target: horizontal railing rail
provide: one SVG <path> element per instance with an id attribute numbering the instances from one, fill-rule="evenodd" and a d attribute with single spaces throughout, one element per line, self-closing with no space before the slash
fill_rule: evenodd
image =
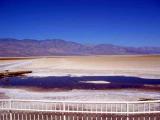
<path id="1" fill-rule="evenodd" d="M 55 100 L 57 101 L 45 100 L 30 100 L 12 99 L 0 99 L 0 110 L 14 111 L 18 111 L 43 112 L 52 112 L 71 113 L 90 113 L 113 114 L 139 114 L 156 113 L 160 113 L 160 100 L 146 101 L 108 101 L 104 102 L 98 101 L 61 101 Z"/>

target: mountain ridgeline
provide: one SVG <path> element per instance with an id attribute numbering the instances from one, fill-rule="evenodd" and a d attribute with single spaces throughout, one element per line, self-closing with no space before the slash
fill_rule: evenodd
<path id="1" fill-rule="evenodd" d="M 62 40 L 61 39 L 39 40 L 23 39 L 25 40 L 12 39 L 6 38 L 4 39 L 0 39 L 0 57 L 18 57 L 37 56 L 43 56 L 62 55 L 134 55 L 139 54 L 137 55 L 146 54 L 160 54 L 160 47 L 128 47 L 120 46 L 109 44 L 88 45 L 86 45 L 74 42 Z"/>

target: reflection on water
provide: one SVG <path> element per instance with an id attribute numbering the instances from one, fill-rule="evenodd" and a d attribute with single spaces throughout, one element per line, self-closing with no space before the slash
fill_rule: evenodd
<path id="1" fill-rule="evenodd" d="M 7 97 L 15 99 L 43 99 L 58 100 L 56 99 L 63 100 L 72 100 L 93 101 L 91 100 L 98 101 L 127 101 L 131 101 L 156 99 L 160 99 L 160 93 L 159 95 L 160 87 L 160 80 L 136 78 L 136 77 L 113 76 L 99 76 L 71 77 L 69 76 L 59 77 L 53 76 L 55 77 L 14 77 L 10 78 L 0 79 L 0 93 L 4 93 Z"/>
<path id="2" fill-rule="evenodd" d="M 32 87 L 49 88 L 53 88 L 72 89 L 107 89 L 132 88 L 153 88 L 159 90 L 160 90 L 160 80 L 158 79 L 147 79 L 134 77 L 116 76 L 92 76 L 76 77 L 72 77 L 68 76 L 60 77 L 52 76 L 54 77 L 16 77 L 0 79 L 0 86 L 7 86 L 7 87 L 11 86 Z M 102 84 L 99 84 L 100 83 Z"/>

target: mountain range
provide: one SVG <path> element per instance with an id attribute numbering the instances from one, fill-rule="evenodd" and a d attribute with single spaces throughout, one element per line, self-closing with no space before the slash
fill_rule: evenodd
<path id="1" fill-rule="evenodd" d="M 103 44 L 91 45 L 87 45 L 69 41 L 67 41 L 59 39 L 38 40 L 30 39 L 25 39 L 21 40 L 10 38 L 1 38 L 0 41 L 0 57 L 18 57 L 37 56 L 43 56 L 62 55 L 132 55 L 139 54 L 137 55 L 146 54 L 160 54 L 160 47 L 131 47 L 121 46 L 109 44 Z"/>

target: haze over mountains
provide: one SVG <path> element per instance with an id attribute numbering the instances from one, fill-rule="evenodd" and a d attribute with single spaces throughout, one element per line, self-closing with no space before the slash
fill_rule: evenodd
<path id="1" fill-rule="evenodd" d="M 61 55 L 125 55 L 144 54 L 160 54 L 160 47 L 127 47 L 115 45 L 107 44 L 90 45 L 86 45 L 74 42 L 62 40 L 60 39 L 40 40 L 26 39 L 22 40 L 7 38 L 1 38 L 0 41 L 0 57 L 17 57 L 36 56 L 42 56 Z"/>

